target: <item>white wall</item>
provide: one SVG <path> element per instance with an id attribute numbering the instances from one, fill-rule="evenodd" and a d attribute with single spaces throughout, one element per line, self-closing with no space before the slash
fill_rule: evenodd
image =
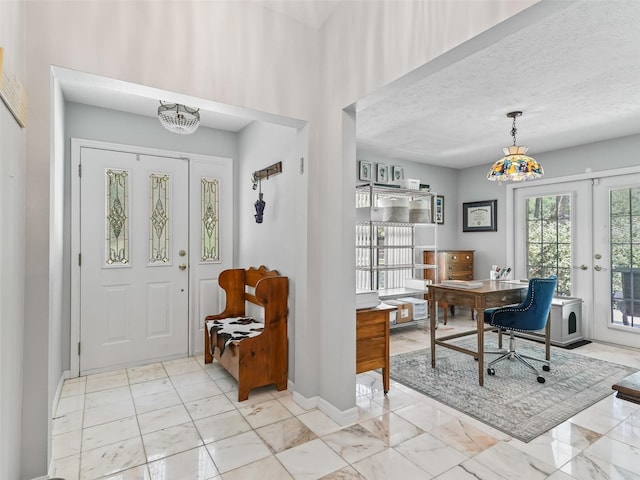
<path id="1" fill-rule="evenodd" d="M 0 266 L 0 356 L 0 479 L 15 479 L 19 477 L 22 428 L 21 424 L 22 414 L 24 313 L 25 212 L 24 204 L 25 190 L 25 131 L 21 129 L 4 103 L 0 101 Z M 4 48 L 4 70 L 25 84 L 24 28 L 24 3 L 20 1 L 2 1 L 0 5 L 0 46 Z"/>
<path id="2" fill-rule="evenodd" d="M 295 253 L 297 237 L 295 217 L 297 183 L 305 181 L 299 170 L 300 164 L 296 141 L 297 129 L 258 122 L 254 122 L 242 131 L 239 136 L 239 157 L 237 194 L 239 199 L 236 219 L 239 225 L 238 242 L 238 267 L 246 268 L 263 265 L 271 269 L 276 269 L 283 275 L 289 277 L 289 314 L 288 318 L 289 346 L 289 362 L 288 373 L 290 380 L 294 381 L 295 335 L 296 313 L 295 307 L 296 271 Z M 258 198 L 258 190 L 252 190 L 251 176 L 254 171 L 260 170 L 280 161 L 282 162 L 282 173 L 262 181 L 262 193 L 266 204 L 262 224 L 256 224 L 254 204 Z"/>
<path id="3" fill-rule="evenodd" d="M 308 191 L 297 191 L 308 202 L 306 230 L 308 267 L 305 272 L 309 293 L 305 316 L 295 319 L 305 327 L 305 335 L 296 335 L 296 348 L 308 355 L 307 361 L 296 365 L 296 376 L 305 378 L 304 396 L 321 398 L 338 413 L 355 408 L 353 389 L 355 366 L 353 275 L 354 254 L 353 241 L 355 144 L 351 145 L 356 126 L 342 109 L 367 94 L 536 2 L 532 1 L 512 2 L 508 0 L 443 2 L 348 2 L 341 4 L 320 33 L 262 8 L 258 2 L 229 1 L 209 2 L 56 2 L 35 0 L 26 2 L 27 46 L 27 88 L 30 93 L 28 117 L 33 120 L 27 132 L 27 164 L 29 196 L 27 200 L 27 274 L 31 301 L 26 305 L 25 320 L 29 335 L 46 335 L 49 305 L 49 188 L 50 126 L 49 68 L 52 64 L 308 121 L 309 165 Z M 46 422 L 37 422 L 29 428 L 29 442 L 23 442 L 22 475 L 25 479 L 44 473 Z M 37 395 L 24 395 L 24 407 L 35 419 L 47 415 L 46 387 L 47 377 L 33 362 L 25 371 L 25 390 Z M 345 142 L 354 151 L 348 163 L 343 163 Z M 332 334 L 339 328 L 349 328 L 349 334 L 342 337 Z"/>
<path id="4" fill-rule="evenodd" d="M 456 2 L 343 2 L 323 27 L 320 53 L 321 91 L 322 106 L 318 120 L 318 146 L 316 162 L 311 165 L 310 176 L 318 185 L 310 189 L 309 216 L 317 220 L 316 234 L 309 237 L 310 264 L 309 271 L 314 273 L 309 285 L 314 297 L 309 300 L 310 322 L 316 329 L 313 340 L 321 339 L 318 358 L 322 358 L 322 369 L 319 373 L 318 392 L 341 411 L 354 405 L 353 393 L 346 387 L 352 383 L 355 348 L 347 335 L 338 346 L 333 332 L 347 328 L 355 330 L 355 299 L 353 295 L 354 235 L 354 211 L 355 157 L 347 164 L 342 149 L 344 138 L 342 109 L 480 33 L 536 2 L 491 1 L 487 2 L 460 1 Z M 309 341 L 310 352 L 315 350 Z"/>

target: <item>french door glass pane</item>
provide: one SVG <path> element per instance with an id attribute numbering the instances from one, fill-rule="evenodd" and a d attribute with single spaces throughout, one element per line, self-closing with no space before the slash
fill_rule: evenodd
<path id="1" fill-rule="evenodd" d="M 533 197 L 527 199 L 527 277 L 546 277 L 550 275 L 558 276 L 557 296 L 571 296 L 572 222 L 572 197 L 567 194 L 557 195 Z"/>
<path id="2" fill-rule="evenodd" d="M 615 325 L 640 328 L 640 188 L 625 188 L 610 191 L 610 223 L 611 307 L 612 311 L 611 322 Z"/>

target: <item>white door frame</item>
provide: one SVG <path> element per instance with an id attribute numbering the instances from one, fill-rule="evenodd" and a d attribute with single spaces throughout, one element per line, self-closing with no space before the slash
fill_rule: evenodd
<path id="1" fill-rule="evenodd" d="M 71 268 L 70 297 L 71 295 L 70 322 L 70 376 L 76 376 L 80 374 L 78 347 L 80 340 L 80 267 L 79 263 L 80 247 L 80 178 L 78 174 L 80 166 L 80 152 L 82 147 L 112 150 L 155 156 L 161 156 L 216 163 L 220 162 L 220 158 L 213 156 L 173 151 L 92 140 L 71 138 L 71 253 L 70 258 Z M 197 335 L 199 330 L 200 319 L 193 318 L 196 309 L 193 304 L 196 298 L 194 289 L 190 288 L 188 333 L 189 343 L 189 356 L 198 351 Z M 230 269 L 235 253 L 235 242 L 227 242 Z M 231 232 L 235 232 L 235 219 L 231 213 L 227 213 L 227 225 Z M 233 164 L 229 173 L 229 181 L 233 186 Z M 228 205 L 229 212 L 232 212 L 232 205 Z M 192 280 L 190 275 L 189 281 L 191 286 Z"/>

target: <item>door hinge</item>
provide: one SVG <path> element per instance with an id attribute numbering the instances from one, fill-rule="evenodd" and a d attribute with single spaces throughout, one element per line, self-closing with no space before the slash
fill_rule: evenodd
<path id="1" fill-rule="evenodd" d="M 78 256 L 78 265 L 81 266 L 81 253 L 79 253 Z"/>
<path id="2" fill-rule="evenodd" d="M 81 177 L 82 171 L 82 169 L 81 164 L 78 164 L 78 176 Z"/>
<path id="3" fill-rule="evenodd" d="M 78 356 L 80 356 L 81 350 L 81 344 L 82 343 L 78 342 Z"/>

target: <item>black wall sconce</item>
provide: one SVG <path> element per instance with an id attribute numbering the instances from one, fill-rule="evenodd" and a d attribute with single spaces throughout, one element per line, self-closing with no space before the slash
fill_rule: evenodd
<path id="1" fill-rule="evenodd" d="M 254 215 L 256 223 L 263 223 L 263 215 L 266 203 L 263 199 L 263 194 L 261 190 L 261 182 L 263 179 L 267 179 L 282 172 L 282 162 L 278 162 L 263 169 L 253 172 L 251 179 L 253 185 L 252 186 L 253 190 L 258 189 L 259 192 L 258 199 L 254 204 L 256 214 Z"/>

